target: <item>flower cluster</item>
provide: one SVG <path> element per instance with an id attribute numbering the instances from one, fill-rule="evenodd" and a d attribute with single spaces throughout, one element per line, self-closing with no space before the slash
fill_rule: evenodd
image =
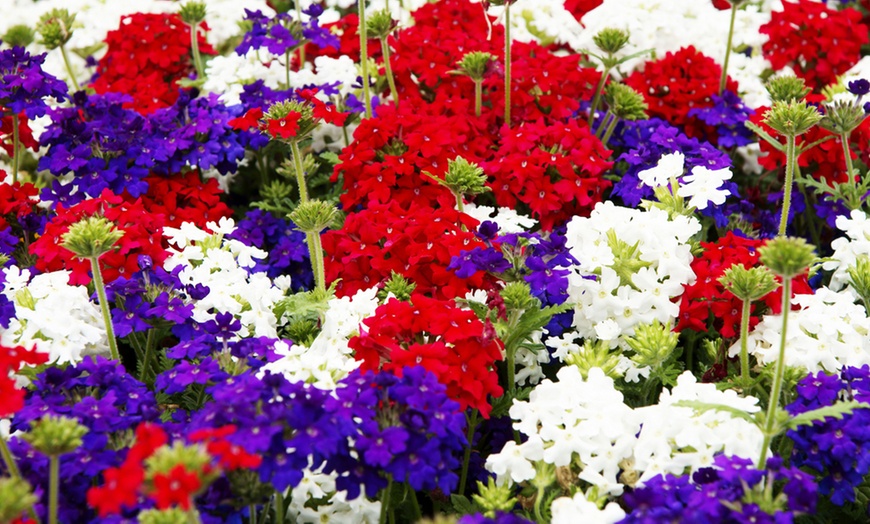
<path id="1" fill-rule="evenodd" d="M 45 59 L 45 54 L 33 56 L 22 47 L 13 47 L 0 52 L 0 105 L 4 112 L 11 112 L 14 116 L 24 112 L 29 119 L 45 115 L 48 105 L 45 99 L 51 98 L 60 103 L 67 98 L 67 87 L 65 83 L 43 70 L 42 65 Z"/>
<path id="2" fill-rule="evenodd" d="M 25 365 L 36 366 L 48 361 L 48 355 L 20 346 L 8 347 L 0 343 L 0 400 L 0 416 L 5 418 L 19 411 L 24 405 L 25 392 L 17 387 L 15 380 L 9 375 L 19 372 Z"/>

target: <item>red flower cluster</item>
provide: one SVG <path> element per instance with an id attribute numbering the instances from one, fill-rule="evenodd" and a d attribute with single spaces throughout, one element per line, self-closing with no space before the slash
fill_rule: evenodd
<path id="1" fill-rule="evenodd" d="M 583 15 L 596 8 L 602 4 L 604 0 L 565 0 L 564 4 L 565 8 L 575 16 L 579 21 Z"/>
<path id="2" fill-rule="evenodd" d="M 783 2 L 783 11 L 773 11 L 770 22 L 760 27 L 760 32 L 769 36 L 769 40 L 762 46 L 763 54 L 777 71 L 789 64 L 798 76 L 805 79 L 808 85 L 817 89 L 837 81 L 837 76 L 845 72 L 861 58 L 861 47 L 869 41 L 868 26 L 862 23 L 862 14 L 854 8 L 835 9 L 824 3 L 810 0 L 798 0 L 794 2 L 787 0 Z"/>
<path id="3" fill-rule="evenodd" d="M 78 258 L 60 245 L 62 235 L 66 233 L 71 225 L 88 216 L 100 215 L 105 217 L 124 233 L 114 250 L 103 255 L 100 259 L 104 280 L 108 283 L 124 275 L 131 275 L 138 270 L 137 255 L 149 255 L 156 265 L 162 264 L 167 255 L 163 247 L 162 229 L 165 224 L 164 215 L 147 212 L 141 199 L 128 201 L 107 189 L 97 198 L 85 200 L 67 209 L 60 203 L 57 208 L 57 214 L 46 226 L 44 234 L 30 246 L 30 252 L 38 257 L 35 266 L 40 271 L 54 271 L 65 269 L 71 270 L 70 285 L 85 285 L 91 281 L 90 262 Z"/>
<path id="4" fill-rule="evenodd" d="M 526 206 L 546 230 L 574 215 L 587 216 L 596 203 L 601 202 L 603 193 L 612 183 L 600 177 L 613 164 L 605 159 L 611 154 L 590 131 L 585 122 L 579 123 L 575 120 L 547 125 L 542 119 L 535 122 L 527 122 L 506 131 L 502 144 L 495 156 L 495 160 L 483 164 L 484 170 L 493 180 L 490 184 L 499 206 L 521 209 Z"/>
<path id="5" fill-rule="evenodd" d="M 149 423 L 141 423 L 136 430 L 136 441 L 129 451 L 125 460 L 120 467 L 110 468 L 103 472 L 104 485 L 89 489 L 87 496 L 88 503 L 102 517 L 120 512 L 123 506 L 132 507 L 136 505 L 143 489 L 159 509 L 166 509 L 177 506 L 186 511 L 193 506 L 193 498 L 203 487 L 205 476 L 215 472 L 214 466 L 208 464 L 200 471 L 192 471 L 180 463 L 167 472 L 155 473 L 149 483 L 145 483 L 146 478 L 144 462 L 160 448 L 168 443 L 168 437 L 162 427 Z M 196 431 L 189 436 L 191 443 L 203 443 L 209 455 L 215 458 L 222 469 L 227 470 L 258 467 L 261 461 L 260 457 L 252 455 L 226 441 L 226 437 L 235 432 L 236 426 L 228 425 L 220 428 Z"/>
<path id="6" fill-rule="evenodd" d="M 713 101 L 711 96 L 718 93 L 720 79 L 722 71 L 721 66 L 714 60 L 696 50 L 692 45 L 674 52 L 668 52 L 664 57 L 646 63 L 643 70 L 632 73 L 624 82 L 643 95 L 649 107 L 648 112 L 649 116 L 664 119 L 672 125 L 684 127 L 686 134 L 692 138 L 709 139 L 716 136 L 715 132 L 699 119 L 688 115 L 691 109 L 713 107 Z M 739 89 L 737 83 L 729 77 L 726 83 L 726 89 L 735 92 Z"/>
<path id="7" fill-rule="evenodd" d="M 717 280 L 733 265 L 742 265 L 747 268 L 760 266 L 760 255 L 757 250 L 765 241 L 740 237 L 729 231 L 726 235 L 715 242 L 700 242 L 704 249 L 703 254 L 693 260 L 691 267 L 697 277 L 695 283 L 687 286 L 681 298 L 679 320 L 675 330 L 691 329 L 700 332 L 705 332 L 712 327 L 725 339 L 739 336 L 742 308 L 742 302 L 724 288 Z M 782 292 L 780 287 L 751 305 L 750 329 L 760 321 L 761 315 L 768 312 L 778 313 L 781 308 Z M 805 275 L 795 279 L 792 286 L 793 294 L 807 294 L 812 292 Z M 708 325 L 712 318 L 713 326 Z"/>
<path id="8" fill-rule="evenodd" d="M 142 203 L 149 214 L 164 217 L 163 226 L 178 228 L 183 222 L 191 222 L 201 229 L 205 229 L 208 222 L 218 222 L 220 218 L 232 216 L 232 211 L 221 199 L 222 192 L 216 179 L 202 180 L 196 171 L 190 171 L 183 175 L 175 175 L 170 177 L 152 176 L 145 179 L 148 185 L 148 192 L 141 197 Z"/>
<path id="9" fill-rule="evenodd" d="M 11 223 L 8 221 L 19 219 L 36 211 L 36 207 L 39 201 L 38 196 L 39 190 L 31 183 L 25 183 L 17 182 L 14 184 L 0 184 L 0 230 L 5 228 Z M 5 171 L 0 170 L 0 181 L 6 176 Z"/>
<path id="10" fill-rule="evenodd" d="M 461 225 L 472 231 L 477 225 L 477 221 L 449 207 L 434 208 L 413 205 L 406 211 L 397 202 L 378 204 L 348 216 L 341 230 L 327 232 L 323 237 L 327 282 L 341 278 L 337 290 L 338 296 L 347 296 L 387 281 L 395 271 L 417 284 L 416 292 L 446 299 L 465 295 L 469 290 L 489 287 L 482 271 L 466 279 L 457 277 L 454 271 L 447 269 L 452 257 L 460 255 L 461 251 L 484 246 L 471 231 L 462 231 Z"/>
<path id="11" fill-rule="evenodd" d="M 248 130 L 255 127 L 261 131 L 267 133 L 274 139 L 283 139 L 296 138 L 302 113 L 295 111 L 289 111 L 283 118 L 269 118 L 261 108 L 251 108 L 243 116 L 227 121 L 231 127 L 238 130 Z M 302 99 L 310 104 L 313 119 L 317 122 L 321 121 L 338 126 L 343 126 L 349 114 L 339 112 L 334 105 L 326 103 L 316 97 L 317 89 L 305 89 L 297 93 Z"/>
<path id="12" fill-rule="evenodd" d="M 494 364 L 502 358 L 500 341 L 494 338 L 472 311 L 459 308 L 453 300 L 437 300 L 414 293 L 409 303 L 392 299 L 377 309 L 374 315 L 364 321 L 367 331 L 351 340 L 348 345 L 356 351 L 356 358 L 363 361 L 362 370 L 374 370 L 383 369 L 400 375 L 404 366 L 422 366 L 435 375 L 441 383 L 447 386 L 447 394 L 461 404 L 462 409 L 469 407 L 479 409 L 483 417 L 488 417 L 491 409 L 487 396 L 497 397 L 502 394 Z"/>
<path id="13" fill-rule="evenodd" d="M 9 114 L 0 106 L 0 114 L 6 115 L 0 118 L 0 146 L 11 158 L 13 151 L 13 136 L 14 132 L 12 119 L 13 115 Z M 33 136 L 28 124 L 28 119 L 25 113 L 21 112 L 18 116 L 18 124 L 20 144 L 25 148 L 37 151 L 40 146 Z"/>
<path id="14" fill-rule="evenodd" d="M 157 109 L 170 106 L 177 100 L 178 91 L 177 81 L 188 75 L 192 70 L 190 27 L 176 14 L 152 14 L 136 13 L 122 18 L 119 28 L 108 33 L 106 37 L 107 52 L 97 65 L 97 77 L 91 85 L 97 93 L 118 92 L 130 95 L 134 101 L 125 106 L 146 115 Z M 205 24 L 199 24 L 202 31 L 198 36 L 200 53 L 215 54 L 214 49 L 205 41 L 204 32 L 207 28 Z"/>
<path id="15" fill-rule="evenodd" d="M 24 365 L 36 366 L 48 362 L 48 354 L 37 352 L 35 348 L 28 349 L 20 346 L 8 347 L 0 344 L 0 418 L 7 418 L 19 411 L 24 405 L 25 391 L 16 387 L 16 381 L 11 375 L 21 370 Z"/>

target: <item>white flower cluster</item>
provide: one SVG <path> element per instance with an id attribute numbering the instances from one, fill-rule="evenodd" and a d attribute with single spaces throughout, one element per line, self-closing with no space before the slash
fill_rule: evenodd
<path id="1" fill-rule="evenodd" d="M 201 323 L 215 318 L 216 314 L 228 312 L 238 317 L 242 324 L 241 336 L 259 336 L 276 337 L 277 320 L 272 310 L 276 302 L 282 298 L 290 285 L 289 277 L 278 277 L 274 282 L 263 272 L 249 274 L 246 269 L 255 266 L 255 259 L 264 259 L 268 253 L 238 241 L 224 238 L 236 229 L 232 219 L 222 218 L 219 223 L 210 222 L 206 224 L 215 234 L 199 229 L 191 223 L 183 223 L 179 229 L 165 227 L 163 233 L 175 247 L 169 249 L 170 255 L 163 265 L 168 272 L 179 266 L 183 267 L 178 277 L 184 285 L 202 284 L 211 290 L 203 299 L 194 302 L 193 320 Z"/>
<path id="2" fill-rule="evenodd" d="M 523 233 L 534 229 L 537 225 L 537 221 L 533 218 L 520 214 L 514 209 L 507 207 L 502 207 L 496 208 L 472 203 L 468 203 L 463 206 L 463 212 L 481 222 L 488 221 L 495 222 L 499 227 L 499 234 Z"/>
<path id="3" fill-rule="evenodd" d="M 674 406 L 679 401 L 695 401 L 729 406 L 748 413 L 759 412 L 758 399 L 751 397 L 739 397 L 734 390 L 719 391 L 715 385 L 698 383 L 693 375 L 687 371 L 678 377 L 676 386 L 670 391 L 664 389 L 658 404 L 636 409 L 642 420 L 642 428 L 634 448 L 634 469 L 642 473 L 639 479 L 641 484 L 659 474 L 681 474 L 687 470 L 695 471 L 700 468 L 711 466 L 715 455 L 721 452 L 727 455 L 754 458 L 759 455 L 763 440 L 762 432 L 753 424 L 725 412 L 713 410 L 695 410 L 691 408 Z"/>
<path id="4" fill-rule="evenodd" d="M 317 524 L 325 522 L 337 522 L 349 524 L 376 524 L 379 520 L 381 501 L 369 501 L 363 493 L 355 499 L 347 500 L 347 494 L 343 491 L 336 491 L 336 474 L 315 473 L 305 469 L 303 478 L 298 485 L 291 490 L 288 514 L 293 517 L 293 521 L 302 524 Z M 329 498 L 327 503 L 311 507 L 310 500 L 323 500 L 325 496 Z"/>
<path id="5" fill-rule="evenodd" d="M 789 312 L 786 340 L 785 363 L 789 366 L 802 367 L 811 372 L 822 370 L 834 373 L 844 366 L 860 366 L 870 363 L 870 320 L 864 307 L 855 303 L 852 294 L 844 292 L 835 292 L 823 286 L 813 294 L 797 295 L 791 301 L 801 309 Z M 779 354 L 782 325 L 782 315 L 766 315 L 748 336 L 748 349 L 762 365 L 776 362 Z M 731 357 L 740 353 L 740 345 L 739 340 L 728 350 Z"/>
<path id="6" fill-rule="evenodd" d="M 695 277 L 690 265 L 692 258 L 689 239 L 702 228 L 694 217 L 680 216 L 670 220 L 666 211 L 654 208 L 647 211 L 614 206 L 610 201 L 596 206 L 589 218 L 574 217 L 567 225 L 567 246 L 579 263 L 570 275 L 569 300 L 575 304 L 574 331 L 565 334 L 561 343 L 551 338 L 551 343 L 562 344 L 576 337 L 612 340 L 614 347 L 619 336 L 632 336 L 636 325 L 657 320 L 663 324 L 672 323 L 679 314 L 679 306 L 672 300 L 682 294 L 684 285 L 691 283 Z"/>
<path id="7" fill-rule="evenodd" d="M 730 194 L 729 190 L 723 188 L 723 184 L 733 176 L 730 168 L 712 170 L 704 166 L 695 166 L 689 174 L 684 175 L 685 163 L 685 156 L 681 151 L 662 155 L 656 166 L 639 172 L 638 176 L 644 184 L 653 188 L 668 185 L 671 179 L 679 179 L 677 195 L 684 198 L 689 198 L 688 205 L 700 209 L 705 209 L 709 204 L 722 205 Z"/>
<path id="8" fill-rule="evenodd" d="M 529 42 L 534 41 L 547 45 L 552 43 L 561 44 L 571 44 L 579 40 L 585 30 L 579 21 L 564 6 L 564 0 L 518 0 L 511 5 L 510 17 L 511 29 L 511 37 L 512 41 Z M 497 17 L 497 23 L 504 25 L 504 7 L 494 7 L 489 8 L 488 13 Z"/>
<path id="9" fill-rule="evenodd" d="M 630 42 L 622 52 L 625 56 L 649 49 L 655 49 L 658 57 L 691 45 L 720 64 L 724 59 L 730 12 L 716 10 L 710 1 L 684 0 L 607 0 L 584 16 L 582 22 L 586 29 L 569 44 L 577 51 L 596 50 L 592 37 L 603 29 L 609 27 L 616 27 L 630 31 Z M 728 74 L 738 82 L 745 103 L 751 107 L 768 104 L 769 98 L 760 79 L 763 71 L 771 66 L 760 54 L 761 45 L 767 41 L 767 36 L 759 32 L 759 27 L 770 20 L 770 9 L 763 10 L 751 3 L 737 12 L 733 40 L 733 47 L 750 46 L 754 51 L 750 58 L 741 53 L 731 53 Z M 622 67 L 624 72 L 629 72 L 650 58 L 646 55 L 627 61 Z"/>
<path id="10" fill-rule="evenodd" d="M 833 272 L 829 286 L 832 290 L 839 291 L 845 289 L 857 299 L 859 298 L 850 285 L 849 269 L 855 266 L 860 257 L 870 257 L 870 219 L 862 210 L 852 210 L 849 216 L 839 216 L 836 220 L 836 227 L 845 233 L 845 237 L 837 238 L 830 243 L 833 253 L 822 266 L 824 270 Z"/>
<path id="11" fill-rule="evenodd" d="M 91 301 L 86 287 L 68 285 L 70 271 L 58 271 L 32 276 L 29 270 L 11 266 L 4 269 L 5 283 L 0 292 L 14 304 L 15 312 L 9 327 L 0 333 L 0 343 L 7 346 L 22 345 L 28 347 L 35 345 L 38 351 L 48 353 L 50 362 L 61 363 L 77 363 L 85 354 L 109 354 L 105 328 L 99 307 Z"/>
<path id="12" fill-rule="evenodd" d="M 665 473 L 682 474 L 710 466 L 717 453 L 755 458 L 760 452 L 763 440 L 761 432 L 755 425 L 722 411 L 696 409 L 674 405 L 682 400 L 729 406 L 750 414 L 759 411 L 758 400 L 753 397 L 740 398 L 733 390 L 720 391 L 712 384 L 699 384 L 690 372 L 683 373 L 672 390 L 663 392 L 657 405 L 634 409 L 624 404 L 622 394 L 600 368 L 591 368 L 585 381 L 576 366 L 564 366 L 557 374 L 558 383 L 546 379 L 532 391 L 527 402 L 515 401 L 510 411 L 516 429 L 529 437 L 520 445 L 510 440 L 499 453 L 493 454 L 487 459 L 486 468 L 497 475 L 497 481 L 519 483 L 533 479 L 540 470 L 538 463 L 542 462 L 556 466 L 573 466 L 581 468 L 577 478 L 595 487 L 599 496 L 620 496 L 626 482 L 639 486 L 656 475 Z M 560 511 L 584 506 L 584 502 L 576 499 L 559 501 Z M 605 508 L 604 514 L 615 516 L 615 511 Z"/>
<path id="13" fill-rule="evenodd" d="M 335 389 L 338 382 L 359 366 L 360 362 L 353 359 L 353 352 L 348 346 L 349 340 L 359 333 L 359 325 L 365 319 L 373 315 L 378 306 L 377 287 L 358 291 L 353 297 L 333 298 L 328 302 L 328 309 L 323 318 L 321 330 L 309 348 L 299 344 L 290 346 L 283 342 L 276 344 L 276 353 L 284 357 L 261 368 L 276 373 L 283 373 L 290 382 L 303 381 L 321 389 Z"/>
<path id="14" fill-rule="evenodd" d="M 616 502 L 609 502 L 601 509 L 593 502 L 589 501 L 581 491 L 571 497 L 560 497 L 554 500 L 551 506 L 552 524 L 573 524 L 579 522 L 586 524 L 615 524 L 625 518 L 625 512 Z"/>

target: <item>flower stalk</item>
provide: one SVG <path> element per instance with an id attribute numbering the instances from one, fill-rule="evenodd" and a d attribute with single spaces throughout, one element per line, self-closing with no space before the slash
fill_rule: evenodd
<path id="1" fill-rule="evenodd" d="M 367 34 L 367 29 L 365 5 L 365 0 L 358 0 L 358 6 L 359 28 L 360 44 L 361 70 L 363 89 L 363 94 L 365 106 L 365 114 L 366 118 L 372 118 L 372 106 L 369 82 L 368 63 Z"/>
<path id="2" fill-rule="evenodd" d="M 726 44 L 725 55 L 723 63 L 718 93 L 721 96 L 725 90 L 727 79 L 727 73 L 730 57 L 732 50 L 732 46 L 736 14 L 740 2 L 737 0 L 731 1 L 731 12 L 730 17 L 729 30 Z"/>

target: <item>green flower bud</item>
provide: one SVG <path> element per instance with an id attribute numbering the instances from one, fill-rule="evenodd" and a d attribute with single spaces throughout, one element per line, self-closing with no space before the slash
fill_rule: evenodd
<path id="1" fill-rule="evenodd" d="M 78 423 L 75 419 L 59 416 L 53 416 L 49 415 L 31 423 L 31 430 L 22 437 L 30 443 L 33 448 L 49 457 L 57 457 L 73 451 L 80 447 L 82 443 L 82 437 L 88 432 L 87 428 Z"/>
<path id="2" fill-rule="evenodd" d="M 774 102 L 772 108 L 765 112 L 763 120 L 764 122 L 783 136 L 798 136 L 805 133 L 818 124 L 823 117 L 816 108 L 803 101 L 793 100 L 789 102 L 778 101 Z"/>
<path id="3" fill-rule="evenodd" d="M 636 353 L 630 358 L 639 365 L 656 368 L 664 364 L 673 354 L 678 342 L 678 334 L 672 331 L 669 324 L 662 324 L 657 320 L 650 324 L 640 324 L 635 327 L 635 335 L 625 338 L 625 343 Z"/>
<path id="4" fill-rule="evenodd" d="M 769 94 L 772 102 L 789 102 L 793 100 L 798 101 L 802 100 L 810 92 L 809 88 L 805 86 L 804 80 L 795 76 L 780 76 L 769 80 L 765 87 Z"/>
<path id="5" fill-rule="evenodd" d="M 10 257 L 4 254 L 0 253 L 0 267 L 3 267 L 10 259 Z"/>
<path id="6" fill-rule="evenodd" d="M 611 112 L 616 116 L 623 120 L 632 121 L 645 119 L 648 106 L 644 100 L 643 96 L 628 85 L 614 82 L 607 85 L 605 89 L 605 99 Z"/>
<path id="7" fill-rule="evenodd" d="M 477 481 L 478 490 L 478 494 L 472 495 L 472 498 L 486 516 L 490 518 L 495 518 L 496 512 L 508 512 L 512 510 L 518 500 L 512 494 L 511 484 L 509 483 L 499 486 L 493 477 L 488 478 L 488 484 L 484 485 L 481 481 Z"/>
<path id="8" fill-rule="evenodd" d="M 458 516 L 450 515 L 439 514 L 432 517 L 425 518 L 421 520 L 419 520 L 417 524 L 457 524 L 458 520 Z"/>
<path id="9" fill-rule="evenodd" d="M 370 38 L 384 39 L 392 33 L 397 26 L 397 23 L 392 18 L 389 11 L 385 9 L 371 14 L 367 17 L 366 25 L 367 33 Z"/>
<path id="10" fill-rule="evenodd" d="M 279 120 L 287 117 L 290 112 L 296 112 L 301 115 L 298 121 L 298 128 L 295 140 L 299 140 L 310 134 L 319 122 L 314 118 L 312 105 L 304 101 L 288 100 L 287 101 L 277 102 L 272 105 L 264 115 L 265 121 L 274 120 Z"/>
<path id="11" fill-rule="evenodd" d="M 145 479 L 151 482 L 156 474 L 168 474 L 175 468 L 181 464 L 188 472 L 202 472 L 215 469 L 209 467 L 212 459 L 202 446 L 194 445 L 186 445 L 181 442 L 176 442 L 171 446 L 163 446 L 145 460 L 146 472 Z M 202 485 L 205 486 L 220 474 L 215 470 L 202 478 Z"/>
<path id="12" fill-rule="evenodd" d="M 390 280 L 388 280 L 378 294 L 378 296 L 381 300 L 385 300 L 389 294 L 394 295 L 399 301 L 409 301 L 411 295 L 416 288 L 416 284 L 407 280 L 404 276 L 393 271 Z"/>
<path id="13" fill-rule="evenodd" d="M 25 47 L 31 44 L 35 38 L 35 32 L 30 26 L 23 24 L 19 24 L 10 27 L 2 37 L 3 42 L 12 47 L 20 46 L 21 47 Z"/>
<path id="14" fill-rule="evenodd" d="M 742 301 L 754 301 L 763 297 L 778 287 L 779 285 L 770 269 L 766 267 L 755 267 L 748 269 L 741 264 L 734 264 L 725 271 L 723 275 L 717 280 L 729 292 Z"/>
<path id="15" fill-rule="evenodd" d="M 870 258 L 866 255 L 861 255 L 857 257 L 854 265 L 850 266 L 847 270 L 850 279 L 849 283 L 857 294 L 865 300 L 870 299 Z"/>
<path id="16" fill-rule="evenodd" d="M 624 30 L 616 28 L 606 28 L 593 36 L 593 41 L 600 50 L 609 55 L 615 54 L 625 47 L 629 40 L 630 36 L 628 32 Z"/>
<path id="17" fill-rule="evenodd" d="M 206 6 L 204 2 L 192 0 L 182 5 L 179 12 L 182 21 L 191 26 L 198 24 L 204 21 L 206 16 Z"/>
<path id="18" fill-rule="evenodd" d="M 40 43 L 50 50 L 58 48 L 68 42 L 72 35 L 75 15 L 71 15 L 67 9 L 54 9 L 42 15 L 37 25 L 37 30 L 41 37 Z"/>
<path id="19" fill-rule="evenodd" d="M 33 493 L 30 485 L 24 480 L 20 478 L 0 478 L 0 499 L 3 503 L 0 506 L 0 522 L 5 523 L 14 521 L 22 516 L 22 513 L 32 508 L 39 499 Z"/>
<path id="20" fill-rule="evenodd" d="M 446 187 L 455 195 L 477 195 L 491 190 L 485 184 L 487 178 L 482 169 L 477 164 L 469 162 L 460 156 L 455 159 L 448 161 L 448 167 L 443 184 Z"/>
<path id="21" fill-rule="evenodd" d="M 568 354 L 564 360 L 567 364 L 576 366 L 580 370 L 582 377 L 587 378 L 589 370 L 593 368 L 600 368 L 606 375 L 615 380 L 621 378 L 622 374 L 616 370 L 620 363 L 619 356 L 619 352 L 611 351 L 607 341 L 595 341 L 587 339 L 580 351 L 575 351 Z"/>
<path id="22" fill-rule="evenodd" d="M 803 238 L 791 237 L 778 237 L 767 241 L 765 245 L 758 249 L 761 262 L 776 274 L 784 278 L 790 279 L 803 273 L 815 259 L 814 247 L 806 242 Z"/>
<path id="23" fill-rule="evenodd" d="M 188 513 L 177 507 L 170 508 L 162 510 L 154 509 L 144 510 L 138 514 L 138 524 L 188 524 Z"/>
<path id="24" fill-rule="evenodd" d="M 298 229 L 306 233 L 319 235 L 325 229 L 332 225 L 338 216 L 339 212 L 335 205 L 328 202 L 317 200 L 312 200 L 300 203 L 288 216 L 296 225 Z"/>
<path id="25" fill-rule="evenodd" d="M 108 219 L 100 216 L 90 216 L 70 226 L 68 232 L 63 235 L 61 241 L 61 246 L 70 251 L 80 258 L 98 258 L 103 254 L 112 250 L 112 246 L 123 236 L 124 232 L 116 229 Z"/>
<path id="26" fill-rule="evenodd" d="M 489 64 L 496 59 L 491 53 L 478 51 L 467 52 L 458 63 L 459 70 L 455 73 L 466 75 L 475 81 L 482 81 L 489 67 Z"/>
<path id="27" fill-rule="evenodd" d="M 866 116 L 862 107 L 850 101 L 838 101 L 824 105 L 825 113 L 819 123 L 821 127 L 836 134 L 850 133 L 860 125 Z"/>
<path id="28" fill-rule="evenodd" d="M 514 310 L 521 311 L 527 309 L 535 304 L 535 300 L 532 296 L 529 284 L 525 282 L 510 282 L 501 290 L 500 294 L 505 303 L 505 307 L 509 310 Z"/>
<path id="29" fill-rule="evenodd" d="M 246 469 L 239 469 L 225 472 L 230 485 L 231 491 L 235 496 L 239 505 L 246 506 L 252 504 L 260 504 L 264 501 L 269 499 L 274 492 L 274 489 L 271 484 L 261 482 L 259 476 L 259 472 Z"/>
<path id="30" fill-rule="evenodd" d="M 651 262 L 640 260 L 639 241 L 632 245 L 617 238 L 615 231 L 611 229 L 607 231 L 606 235 L 608 244 L 614 256 L 614 263 L 610 266 L 620 278 L 620 285 L 629 285 L 634 286 L 632 280 L 633 275 L 642 268 L 650 266 Z"/>

